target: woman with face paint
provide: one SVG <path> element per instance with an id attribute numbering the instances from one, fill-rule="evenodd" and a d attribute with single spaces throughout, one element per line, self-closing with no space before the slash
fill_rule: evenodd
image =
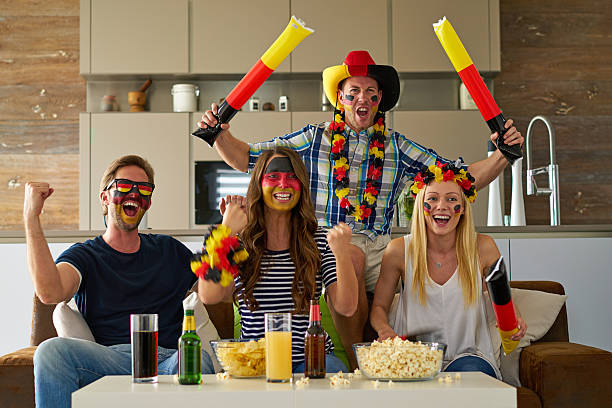
<path id="1" fill-rule="evenodd" d="M 490 266 L 499 259 L 500 253 L 492 237 L 475 233 L 470 203 L 476 198 L 473 178 L 469 173 L 450 164 L 437 163 L 423 168 L 416 177 L 410 191 L 416 196 L 411 227 L 411 234 L 392 240 L 383 257 L 380 277 L 376 287 L 370 320 L 381 340 L 398 336 L 405 336 L 425 341 L 438 341 L 447 345 L 443 367 L 443 371 L 480 371 L 497 378 L 501 378 L 488 328 L 487 315 L 494 319 L 492 308 L 490 312 L 485 311 L 490 300 L 486 294 L 483 279 Z M 389 322 L 388 315 L 398 284 L 401 280 L 401 288 L 397 310 L 394 321 Z M 515 307 L 520 330 L 511 338 L 516 341 L 525 335 L 526 325 Z"/>
<path id="2" fill-rule="evenodd" d="M 237 301 L 241 319 L 241 339 L 258 339 L 264 336 L 264 314 L 268 312 L 293 312 L 292 327 L 293 335 L 292 348 L 293 372 L 304 372 L 304 335 L 308 326 L 309 301 L 320 297 L 324 286 L 329 300 L 336 310 L 347 316 L 353 315 L 357 307 L 357 280 L 350 257 L 350 248 L 351 229 L 342 222 L 327 232 L 317 225 L 308 185 L 306 169 L 300 157 L 291 149 L 279 147 L 261 154 L 254 168 L 246 197 L 232 196 L 222 200 L 223 224 L 233 233 L 239 233 L 242 244 L 248 253 L 248 259 L 239 265 L 239 273 L 230 285 L 224 286 L 206 278 L 199 280 L 199 295 L 203 302 L 208 304 L 233 300 Z M 344 364 L 332 353 L 333 346 L 328 336 L 326 343 L 326 364 L 328 372 L 346 371 Z"/>

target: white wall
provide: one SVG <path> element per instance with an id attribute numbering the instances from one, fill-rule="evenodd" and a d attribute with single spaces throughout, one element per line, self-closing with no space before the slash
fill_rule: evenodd
<path id="1" fill-rule="evenodd" d="M 612 238 L 545 238 L 541 239 L 495 239 L 500 251 L 507 259 L 510 252 L 511 279 L 516 280 L 554 280 L 562 283 L 568 296 L 567 305 L 570 337 L 571 341 L 593 346 L 612 351 Z M 3 266 L 1 270 L 0 301 L 2 335 L 0 337 L 0 356 L 29 345 L 33 289 L 27 268 L 25 244 L 0 244 L 0 256 Z M 193 251 L 199 250 L 201 246 L 201 237 L 188 237 L 181 240 Z M 70 243 L 50 243 L 52 255 L 56 258 Z"/>
<path id="2" fill-rule="evenodd" d="M 0 259 L 2 260 L 0 292 L 0 325 L 2 329 L 0 337 L 0 356 L 4 355 L 22 348 L 29 346 L 30 342 L 32 307 L 32 302 L 34 291 L 27 267 L 26 256 L 26 244 L 0 244 Z M 73 243 L 50 243 L 50 248 L 53 258 L 56 258 Z M 191 239 L 187 238 L 183 242 L 193 251 L 201 250 L 201 238 L 195 237 Z"/>
<path id="3" fill-rule="evenodd" d="M 572 342 L 584 344 L 612 351 L 612 238 L 544 238 L 540 239 L 510 239 L 511 271 L 513 280 L 554 280 L 563 284 L 568 298 L 566 302 L 570 340 Z"/>

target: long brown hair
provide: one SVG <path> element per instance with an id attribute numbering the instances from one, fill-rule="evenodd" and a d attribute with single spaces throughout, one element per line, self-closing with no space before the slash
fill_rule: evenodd
<path id="1" fill-rule="evenodd" d="M 314 298 L 316 290 L 316 276 L 321 266 L 321 255 L 314 239 L 314 235 L 317 229 L 317 223 L 311 198 L 307 172 L 301 158 L 291 149 L 284 147 L 275 147 L 274 150 L 265 151 L 258 159 L 253 170 L 247 193 L 247 224 L 241 235 L 241 239 L 250 256 L 240 269 L 239 280 L 242 285 L 242 290 L 238 297 L 243 300 L 248 308 L 252 311 L 256 310 L 259 306 L 253 294 L 254 289 L 262 274 L 261 265 L 262 258 L 267 246 L 264 212 L 264 205 L 261 182 L 264 171 L 270 158 L 275 155 L 287 156 L 302 187 L 299 203 L 291 210 L 290 229 L 290 255 L 295 267 L 295 271 L 291 293 L 295 307 L 295 312 L 302 314 L 307 313 L 309 300 Z"/>

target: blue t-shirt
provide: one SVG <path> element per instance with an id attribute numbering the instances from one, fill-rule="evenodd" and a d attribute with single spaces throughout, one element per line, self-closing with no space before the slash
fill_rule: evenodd
<path id="1" fill-rule="evenodd" d="M 97 343 L 107 346 L 130 343 L 130 314 L 143 313 L 158 313 L 159 346 L 176 349 L 183 315 L 182 301 L 186 293 L 196 281 L 196 277 L 190 270 L 191 251 L 180 242 L 169 236 L 153 234 L 140 234 L 140 249 L 134 253 L 122 253 L 111 248 L 100 236 L 82 243 L 77 243 L 66 250 L 57 258 L 56 263 L 66 262 L 74 266 L 80 273 L 82 278 L 79 288 L 74 297 L 78 308 L 88 324 Z"/>

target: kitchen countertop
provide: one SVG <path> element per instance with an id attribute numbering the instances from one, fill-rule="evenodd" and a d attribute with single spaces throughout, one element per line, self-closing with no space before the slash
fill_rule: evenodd
<path id="1" fill-rule="evenodd" d="M 554 227 L 547 225 L 538 225 L 503 227 L 476 227 L 477 231 L 499 239 L 508 238 L 579 238 L 602 237 L 612 237 L 612 224 L 605 224 L 601 225 L 563 225 Z M 99 230 L 52 230 L 44 232 L 49 242 L 79 242 L 100 235 L 103 231 Z M 192 229 L 162 230 L 147 230 L 145 232 L 171 235 L 181 239 L 198 241 L 208 230 L 204 225 L 200 228 Z M 23 231 L 0 231 L 0 243 L 25 243 L 25 236 Z M 392 227 L 392 234 L 395 237 L 403 235 L 408 231 L 405 227 Z"/>

